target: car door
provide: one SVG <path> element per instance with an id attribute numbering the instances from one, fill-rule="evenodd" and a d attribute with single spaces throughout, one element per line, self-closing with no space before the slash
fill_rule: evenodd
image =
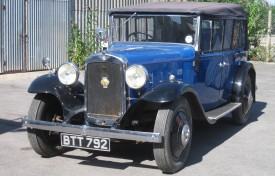
<path id="1" fill-rule="evenodd" d="M 202 54 L 199 58 L 199 70 L 197 74 L 197 79 L 195 87 L 196 88 L 200 98 L 200 100 L 203 106 L 206 111 L 212 109 L 213 109 L 218 106 L 219 106 L 220 96 L 220 91 L 221 87 L 220 84 L 222 76 L 222 66 L 221 68 L 220 64 L 222 61 L 223 56 L 222 53 L 209 53 L 205 54 Z"/>
<path id="2" fill-rule="evenodd" d="M 223 55 L 224 55 L 222 63 L 223 67 L 221 85 L 221 101 L 225 102 L 229 102 L 232 93 L 232 89 L 233 85 L 232 84 L 236 74 L 237 62 L 241 60 L 246 57 L 246 53 L 244 52 L 245 38 L 245 33 L 243 28 L 242 21 L 238 20 L 225 20 L 224 40 L 223 41 Z"/>
<path id="3" fill-rule="evenodd" d="M 200 98 L 200 100 L 206 112 L 207 111 L 213 109 L 221 105 L 221 89 L 222 89 L 221 85 L 223 69 L 223 58 L 224 58 L 222 50 L 222 31 L 223 27 L 222 25 L 222 21 L 218 20 L 210 20 L 202 20 L 201 40 L 200 45 L 201 53 L 199 57 L 199 69 L 197 73 L 197 78 L 195 88 L 196 88 Z"/>

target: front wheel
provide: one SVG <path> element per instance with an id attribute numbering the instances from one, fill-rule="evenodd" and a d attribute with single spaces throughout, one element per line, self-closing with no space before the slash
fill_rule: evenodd
<path id="1" fill-rule="evenodd" d="M 185 97 L 181 97 L 170 105 L 166 105 L 158 111 L 156 119 L 154 128 L 154 132 L 160 133 L 163 138 L 161 143 L 155 143 L 153 146 L 153 151 L 156 162 L 158 166 L 163 172 L 168 173 L 173 173 L 177 172 L 183 168 L 189 152 L 191 144 L 192 134 L 192 119 L 190 107 L 188 102 Z"/>
<path id="2" fill-rule="evenodd" d="M 39 120 L 53 122 L 62 122 L 63 118 L 62 113 L 62 109 L 60 104 L 57 99 L 49 95 L 45 95 L 39 94 L 34 97 L 34 98 L 30 107 L 28 115 L 28 118 L 35 120 Z M 35 129 L 28 128 L 27 130 L 28 134 L 28 138 L 31 145 L 35 152 L 39 154 L 44 157 L 50 157 L 54 156 L 63 152 L 63 147 L 60 146 L 60 140 L 59 133 L 54 132 Z"/>

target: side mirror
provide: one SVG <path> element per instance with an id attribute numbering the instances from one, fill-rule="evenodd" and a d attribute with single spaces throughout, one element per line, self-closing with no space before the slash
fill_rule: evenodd
<path id="1" fill-rule="evenodd" d="M 104 50 L 108 48 L 107 35 L 107 31 L 105 29 L 97 28 L 96 27 L 95 32 L 98 37 L 98 41 L 97 41 L 100 46 L 102 47 L 101 50 Z"/>
<path id="2" fill-rule="evenodd" d="M 43 57 L 42 62 L 43 66 L 45 66 L 50 72 L 49 76 L 50 75 L 53 75 L 55 71 L 53 68 L 53 71 L 50 67 L 50 59 L 47 57 Z"/>
<path id="3" fill-rule="evenodd" d="M 48 57 L 44 57 L 42 60 L 42 62 L 43 66 L 47 67 L 49 70 L 50 64 L 50 59 Z"/>
<path id="4" fill-rule="evenodd" d="M 106 38 L 106 30 L 105 29 L 97 28 L 96 27 L 95 32 L 99 37 L 101 40 L 102 40 Z"/>

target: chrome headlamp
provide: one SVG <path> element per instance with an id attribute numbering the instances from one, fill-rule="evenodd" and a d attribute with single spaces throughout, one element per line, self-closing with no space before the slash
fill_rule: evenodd
<path id="1" fill-rule="evenodd" d="M 68 62 L 69 63 L 65 63 L 60 66 L 58 70 L 58 78 L 61 83 L 65 85 L 71 85 L 78 81 L 79 75 L 79 70 L 77 66 L 75 64 Z"/>
<path id="2" fill-rule="evenodd" d="M 130 66 L 126 71 L 126 82 L 129 87 L 133 89 L 139 89 L 145 85 L 147 81 L 148 77 L 148 73 L 146 69 L 143 66 L 139 65 L 132 65 L 134 66 Z"/>

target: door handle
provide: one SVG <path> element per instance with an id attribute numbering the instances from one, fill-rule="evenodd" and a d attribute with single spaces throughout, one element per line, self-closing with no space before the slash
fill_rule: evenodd
<path id="1" fill-rule="evenodd" d="M 223 64 L 223 66 L 229 66 L 229 64 L 228 63 L 224 61 Z"/>
<path id="2" fill-rule="evenodd" d="M 222 67 L 224 67 L 224 64 L 223 63 L 219 63 L 218 65 L 217 63 L 217 66 Z"/>
<path id="3" fill-rule="evenodd" d="M 229 66 L 229 64 L 225 62 L 223 62 L 218 64 L 217 65 L 217 66 L 222 67 Z"/>

